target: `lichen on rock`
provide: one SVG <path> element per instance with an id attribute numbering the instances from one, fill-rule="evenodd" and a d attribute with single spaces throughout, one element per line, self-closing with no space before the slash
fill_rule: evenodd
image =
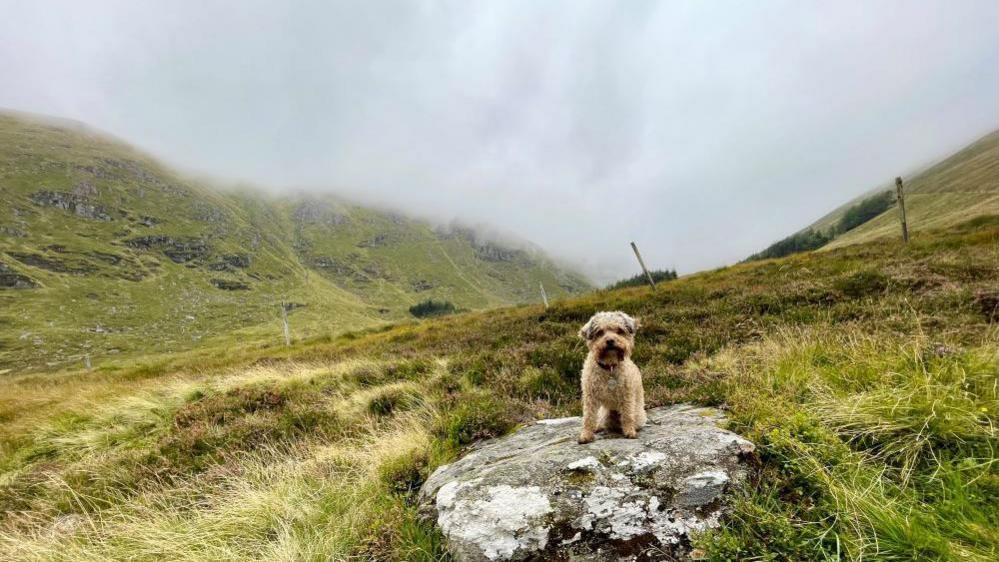
<path id="1" fill-rule="evenodd" d="M 746 479 L 744 457 L 755 449 L 751 443 L 719 426 L 724 417 L 714 410 L 683 405 L 649 410 L 649 423 L 635 440 L 612 434 L 602 435 L 593 444 L 577 445 L 578 417 L 540 421 L 505 437 L 483 443 L 457 462 L 438 468 L 420 491 L 421 512 L 440 527 L 452 556 L 459 561 L 568 559 L 577 560 L 657 559 L 665 555 L 682 559 L 689 551 L 689 533 L 717 526 L 726 507 L 725 496 Z"/>

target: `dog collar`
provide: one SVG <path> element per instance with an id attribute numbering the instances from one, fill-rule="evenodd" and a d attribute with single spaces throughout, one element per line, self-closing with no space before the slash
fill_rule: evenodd
<path id="1" fill-rule="evenodd" d="M 597 361 L 597 365 L 602 369 L 611 373 L 614 373 L 617 366 L 618 365 L 609 366 Z"/>

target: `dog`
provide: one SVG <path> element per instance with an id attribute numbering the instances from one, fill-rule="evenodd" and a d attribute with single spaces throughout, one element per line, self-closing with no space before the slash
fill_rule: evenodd
<path id="1" fill-rule="evenodd" d="M 595 432 L 603 430 L 618 431 L 628 438 L 636 438 L 638 430 L 645 424 L 644 393 L 641 372 L 631 359 L 635 334 L 639 327 L 639 321 L 620 311 L 595 313 L 580 330 L 579 334 L 585 341 L 589 351 L 583 366 L 581 380 L 582 384 L 583 422 L 578 441 L 581 445 L 595 440 Z"/>

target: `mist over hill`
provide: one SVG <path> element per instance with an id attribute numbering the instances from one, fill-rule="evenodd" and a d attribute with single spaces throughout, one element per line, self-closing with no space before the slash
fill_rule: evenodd
<path id="1" fill-rule="evenodd" d="M 335 196 L 303 193 L 279 196 L 249 190 L 219 189 L 181 175 L 119 141 L 73 122 L 3 112 L 0 116 L 0 262 L 0 368 L 17 369 L 42 362 L 52 365 L 140 350 L 145 353 L 182 349 L 235 329 L 249 338 L 281 337 L 280 307 L 289 309 L 294 337 L 314 336 L 410 318 L 408 307 L 432 297 L 467 310 L 539 300 L 540 283 L 553 299 L 589 288 L 586 278 L 557 264 L 536 247 L 461 224 L 437 225 L 396 212 L 359 205 Z"/>

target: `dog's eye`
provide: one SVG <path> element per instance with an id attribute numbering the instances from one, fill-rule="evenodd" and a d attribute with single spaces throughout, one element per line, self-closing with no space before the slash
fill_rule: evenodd
<path id="1" fill-rule="evenodd" d="M 620 335 L 624 335 L 625 331 L 621 328 L 617 328 L 616 327 L 615 332 Z"/>
<path id="2" fill-rule="evenodd" d="M 595 331 L 594 337 L 598 338 L 603 336 L 604 335 L 604 331 L 605 330 L 601 329 L 596 332 Z"/>

